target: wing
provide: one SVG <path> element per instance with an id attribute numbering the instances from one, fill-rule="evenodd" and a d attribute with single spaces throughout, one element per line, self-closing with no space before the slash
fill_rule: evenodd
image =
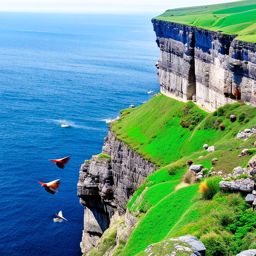
<path id="1" fill-rule="evenodd" d="M 52 189 L 57 189 L 58 188 L 60 184 L 60 180 L 58 180 L 60 179 L 56 180 L 46 183 L 47 187 L 51 188 Z"/>
<path id="2" fill-rule="evenodd" d="M 61 159 L 60 158 L 60 162 L 64 163 L 62 164 L 67 164 L 70 159 L 70 157 L 68 156 L 66 157 L 65 157 Z"/>

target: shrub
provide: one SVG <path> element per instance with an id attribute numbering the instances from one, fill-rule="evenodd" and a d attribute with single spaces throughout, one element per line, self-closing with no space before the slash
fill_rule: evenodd
<path id="1" fill-rule="evenodd" d="M 174 163 L 176 164 L 172 164 L 168 169 L 169 176 L 170 175 L 175 175 L 178 169 L 179 171 L 181 168 L 185 166 L 185 164 L 183 163 Z"/>
<path id="2" fill-rule="evenodd" d="M 191 130 L 193 130 L 195 126 L 199 124 L 203 119 L 204 118 L 204 114 L 197 109 L 194 103 L 190 102 L 189 102 L 183 107 L 181 116 L 180 125 L 184 128 L 188 128 Z"/>
<path id="3" fill-rule="evenodd" d="M 209 200 L 212 199 L 215 194 L 219 192 L 220 188 L 219 187 L 219 183 L 221 179 L 220 177 L 211 177 L 213 178 L 209 178 L 205 181 L 200 184 L 199 190 L 202 194 L 203 199 Z"/>
<path id="4" fill-rule="evenodd" d="M 229 255 L 228 252 L 227 245 L 224 240 L 224 236 L 217 234 L 214 232 L 210 232 L 204 235 L 200 238 L 201 240 L 204 244 L 206 248 L 206 256 L 224 256 Z"/>
<path id="5" fill-rule="evenodd" d="M 195 176 L 193 172 L 189 170 L 184 174 L 183 181 L 186 183 L 191 184 L 195 182 Z"/>
<path id="6" fill-rule="evenodd" d="M 244 121 L 246 117 L 246 114 L 245 113 L 241 113 L 238 118 L 238 120 L 240 123 Z"/>

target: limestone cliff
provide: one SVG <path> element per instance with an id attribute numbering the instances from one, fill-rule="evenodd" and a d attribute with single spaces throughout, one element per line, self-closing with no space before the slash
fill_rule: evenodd
<path id="1" fill-rule="evenodd" d="M 157 39 L 157 43 L 160 49 L 159 72 L 159 76 L 161 92 L 168 96 L 175 97 L 184 100 L 194 100 L 200 105 L 210 111 L 235 100 L 240 100 L 254 104 L 256 104 L 256 44 L 243 42 L 235 40 L 235 34 L 234 36 L 190 26 L 176 23 L 154 19 L 152 20 Z"/>
<path id="2" fill-rule="evenodd" d="M 111 216 L 117 211 L 121 214 L 124 214 L 126 209 L 126 205 L 130 197 L 139 185 L 149 174 L 153 172 L 156 168 L 153 164 L 145 160 L 137 153 L 124 143 L 118 140 L 110 130 L 104 144 L 102 154 L 95 156 L 89 161 L 87 161 L 81 166 L 78 185 L 78 194 L 81 202 L 85 207 L 83 236 L 81 244 L 82 252 L 87 253 L 95 246 L 105 230 L 109 227 Z"/>

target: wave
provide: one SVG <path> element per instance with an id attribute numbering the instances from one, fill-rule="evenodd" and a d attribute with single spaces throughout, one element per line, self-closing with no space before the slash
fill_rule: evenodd
<path id="1" fill-rule="evenodd" d="M 106 122 L 104 123 L 108 124 L 119 119 L 121 117 L 117 116 L 116 118 L 111 118 L 113 119 L 110 118 L 102 119 L 99 121 Z"/>
<path id="2" fill-rule="evenodd" d="M 74 128 L 78 129 L 91 130 L 101 131 L 104 129 L 100 128 L 94 127 L 82 125 L 80 125 L 72 121 L 64 119 L 52 119 L 54 120 L 49 120 L 56 124 L 62 128 Z"/>

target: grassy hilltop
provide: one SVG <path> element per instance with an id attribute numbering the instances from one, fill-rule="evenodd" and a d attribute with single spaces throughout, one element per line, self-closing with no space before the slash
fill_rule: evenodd
<path id="1" fill-rule="evenodd" d="M 172 10 L 168 10 L 164 13 L 156 18 L 156 19 L 173 22 L 180 23 L 192 26 L 200 27 L 208 30 L 219 31 L 228 34 L 237 35 L 236 39 L 238 40 L 256 43 L 256 0 L 247 0 L 245 1 L 240 1 L 229 3 L 197 7 L 176 9 Z"/>
<path id="2" fill-rule="evenodd" d="M 155 243 L 153 249 L 159 256 L 166 245 L 166 238 L 189 234 L 195 235 L 203 241 L 207 248 L 207 256 L 222 255 L 234 255 L 243 249 L 256 248 L 256 215 L 244 201 L 243 197 L 239 193 L 229 194 L 224 194 L 216 190 L 213 196 L 205 200 L 199 191 L 200 183 L 184 183 L 191 178 L 184 178 L 188 169 L 186 161 L 191 160 L 196 164 L 203 164 L 207 173 L 211 168 L 229 173 L 237 166 L 245 167 L 252 156 L 256 151 L 254 144 L 256 136 L 253 136 L 247 140 L 242 140 L 235 138 L 238 132 L 245 129 L 254 127 L 256 120 L 256 108 L 245 104 L 235 103 L 220 108 L 213 113 L 206 113 L 191 102 L 183 103 L 159 94 L 141 106 L 124 110 L 119 120 L 113 123 L 111 128 L 119 138 L 146 158 L 158 165 L 159 169 L 148 177 L 144 183 L 138 188 L 128 203 L 127 209 L 140 220 L 127 241 L 121 241 L 114 254 L 126 256 L 139 255 L 146 255 L 144 251 L 148 245 Z M 92 251 L 90 255 L 103 255 L 114 243 L 119 223 L 105 234 L 98 247 Z M 219 177 L 205 179 L 211 185 L 218 187 Z M 215 152 L 208 152 L 202 148 L 205 143 L 215 146 Z M 238 156 L 244 148 L 248 148 L 252 154 L 241 157 Z M 238 118 L 234 123 L 229 120 L 231 114 Z M 217 162 L 213 164 L 212 158 L 217 158 Z"/>

